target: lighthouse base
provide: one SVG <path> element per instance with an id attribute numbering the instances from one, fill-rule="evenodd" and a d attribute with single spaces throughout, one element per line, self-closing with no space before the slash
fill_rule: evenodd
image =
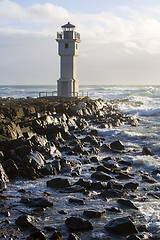
<path id="1" fill-rule="evenodd" d="M 60 78 L 58 81 L 57 79 L 58 93 L 57 95 L 60 97 L 78 97 L 79 95 L 79 81 L 74 79 L 70 79 Z"/>

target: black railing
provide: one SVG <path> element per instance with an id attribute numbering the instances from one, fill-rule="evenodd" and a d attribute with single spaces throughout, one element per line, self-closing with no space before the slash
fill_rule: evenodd
<path id="1" fill-rule="evenodd" d="M 61 32 L 57 32 L 57 39 L 76 39 L 80 40 L 80 33 L 78 33 L 74 31 L 65 31 Z"/>
<path id="2" fill-rule="evenodd" d="M 55 96 L 56 93 L 57 95 L 57 91 L 42 91 L 44 92 L 39 92 L 39 97 L 44 97 L 45 96 L 46 97 L 51 96 Z"/>
<path id="3" fill-rule="evenodd" d="M 57 91 L 41 91 L 43 92 L 39 92 L 39 97 L 52 97 L 50 96 L 54 97 L 52 96 L 57 96 Z M 60 96 L 63 97 L 82 97 L 87 96 L 88 98 L 88 93 L 87 91 L 85 95 L 83 91 L 81 91 L 81 95 L 80 96 L 78 92 L 70 92 L 70 95 L 68 96 Z"/>

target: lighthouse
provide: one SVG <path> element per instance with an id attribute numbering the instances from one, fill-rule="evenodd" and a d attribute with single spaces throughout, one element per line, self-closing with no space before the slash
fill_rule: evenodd
<path id="1" fill-rule="evenodd" d="M 60 57 L 60 77 L 58 81 L 57 79 L 57 88 L 58 94 L 56 94 L 60 97 L 78 97 L 79 95 L 79 82 L 77 78 L 77 68 L 76 63 L 77 57 L 79 54 L 79 43 L 81 42 L 80 38 L 80 34 L 75 31 L 75 26 L 68 22 L 68 23 L 62 26 L 61 27 L 63 31 L 61 32 L 57 32 L 57 37 L 56 41 L 58 42 L 58 53 Z"/>

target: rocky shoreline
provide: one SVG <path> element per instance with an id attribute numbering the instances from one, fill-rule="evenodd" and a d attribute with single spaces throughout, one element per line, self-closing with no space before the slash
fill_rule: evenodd
<path id="1" fill-rule="evenodd" d="M 30 240 L 39 239 L 45 240 L 64 239 L 68 240 L 89 239 L 95 240 L 110 239 L 160 239 L 157 234 L 152 232 L 147 227 L 147 223 L 139 208 L 139 203 L 159 199 L 159 188 L 157 176 L 160 172 L 159 168 L 150 175 L 146 172 L 136 170 L 133 166 L 133 162 L 129 160 L 128 156 L 138 154 L 148 155 L 154 157 L 150 149 L 144 147 L 140 153 L 128 150 L 119 139 L 108 144 L 103 136 L 99 134 L 97 128 L 106 129 L 115 128 L 120 126 L 126 124 L 136 127 L 138 123 L 138 119 L 123 113 L 118 110 L 113 102 L 105 102 L 101 99 L 93 100 L 87 97 L 79 99 L 75 98 L 50 98 L 4 99 L 0 99 L 0 171 L 1 175 L 0 182 L 0 196 L 1 202 L 0 207 L 1 211 L 0 218 L 0 239 L 26 239 Z M 43 178 L 46 183 L 46 187 L 49 191 L 43 192 L 43 196 L 37 196 L 34 192 L 29 194 L 25 188 L 18 189 L 18 196 L 14 203 L 14 197 L 7 193 L 7 188 L 8 184 L 14 184 L 15 180 L 20 179 L 24 182 L 29 180 L 33 182 Z M 65 209 L 57 210 L 58 219 L 62 218 L 61 223 L 58 227 L 55 220 L 47 226 L 43 226 L 42 215 L 44 219 L 48 217 L 46 209 L 51 213 L 54 205 L 58 205 L 58 201 L 63 203 L 63 197 L 67 195 L 67 203 L 70 207 L 70 213 Z M 18 197 L 19 199 L 19 204 L 24 205 L 28 211 L 24 211 L 14 207 Z M 16 216 L 9 220 L 13 210 L 16 211 Z M 56 203 L 52 201 L 52 195 L 58 196 Z M 45 181 L 49 175 L 50 179 Z"/>

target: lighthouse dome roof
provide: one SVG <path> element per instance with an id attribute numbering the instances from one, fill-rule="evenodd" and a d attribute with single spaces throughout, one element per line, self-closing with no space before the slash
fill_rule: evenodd
<path id="1" fill-rule="evenodd" d="M 75 28 L 74 24 L 73 26 L 69 21 L 67 24 L 61 26 L 61 28 Z"/>

